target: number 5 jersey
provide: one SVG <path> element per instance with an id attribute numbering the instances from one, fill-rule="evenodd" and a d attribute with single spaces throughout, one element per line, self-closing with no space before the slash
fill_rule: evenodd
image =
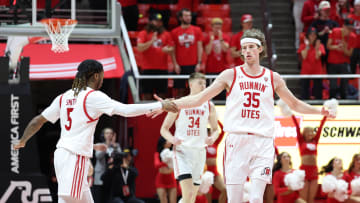
<path id="1" fill-rule="evenodd" d="M 224 131 L 229 133 L 236 134 L 246 133 L 259 135 L 267 137 L 274 137 L 274 93 L 273 72 L 266 68 L 262 67 L 262 71 L 259 75 L 255 76 L 248 75 L 245 71 L 243 67 L 239 66 L 234 68 L 234 77 L 226 99 L 226 108 L 224 118 Z"/>

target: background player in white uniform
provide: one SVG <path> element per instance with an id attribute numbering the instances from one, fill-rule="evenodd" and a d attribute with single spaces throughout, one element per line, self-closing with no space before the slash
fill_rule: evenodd
<path id="1" fill-rule="evenodd" d="M 200 177 L 204 169 L 206 158 L 206 152 L 205 147 L 214 143 L 218 136 L 217 117 L 215 107 L 210 101 L 204 101 L 200 106 L 187 109 L 182 109 L 177 113 L 168 113 L 162 125 L 160 133 L 163 137 L 174 145 L 174 158 L 173 156 L 175 178 L 180 182 L 182 193 L 182 203 L 191 203 L 195 202 L 196 197 L 201 181 Z M 198 73 L 192 73 L 189 78 L 190 95 L 194 95 L 205 89 L 206 85 L 205 75 Z M 169 130 L 175 121 L 176 128 L 174 137 Z M 207 129 L 208 122 L 210 124 L 211 130 L 211 136 L 208 136 Z"/>
<path id="2" fill-rule="evenodd" d="M 294 110 L 300 113 L 311 114 L 321 114 L 327 116 L 332 116 L 329 111 L 324 108 L 317 108 L 309 105 L 297 99 L 289 90 L 280 75 L 260 65 L 260 58 L 266 56 L 265 38 L 262 32 L 256 29 L 252 29 L 244 32 L 241 41 L 242 53 L 245 63 L 241 66 L 223 71 L 210 86 L 198 94 L 185 97 L 174 101 L 181 108 L 191 108 L 199 105 L 219 94 L 222 90 L 226 89 L 228 93 L 226 104 L 225 123 L 225 131 L 229 134 L 226 139 L 226 143 L 224 157 L 224 170 L 228 201 L 230 203 L 237 203 L 242 200 L 243 186 L 247 176 L 250 176 L 251 182 L 249 197 L 250 203 L 258 203 L 263 201 L 263 195 L 266 184 L 271 181 L 271 174 L 274 156 L 273 136 L 274 130 L 274 112 L 273 91 L 277 93 L 280 98 Z M 152 116 L 157 116 L 155 111 Z M 159 100 L 162 98 L 155 97 Z"/>
<path id="3" fill-rule="evenodd" d="M 90 161 L 93 151 L 93 137 L 96 125 L 101 114 L 114 115 L 119 115 L 127 117 L 141 115 L 159 109 L 177 112 L 176 106 L 170 101 L 145 104 L 132 104 L 126 105 L 111 99 L 101 91 L 96 91 L 102 87 L 104 73 L 102 64 L 94 60 L 84 60 L 78 67 L 78 71 L 72 87 L 73 88 L 55 98 L 51 105 L 39 115 L 32 119 L 26 128 L 24 134 L 14 149 L 18 149 L 25 146 L 26 142 L 38 131 L 45 122 L 49 121 L 55 123 L 60 117 L 61 132 L 61 136 L 57 144 L 57 148 L 54 155 L 54 162 L 56 175 L 58 183 L 58 188 L 59 202 L 93 202 L 93 201 L 86 178 L 88 171 Z"/>

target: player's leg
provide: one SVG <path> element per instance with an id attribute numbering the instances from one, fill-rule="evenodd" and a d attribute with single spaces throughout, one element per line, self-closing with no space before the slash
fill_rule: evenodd
<path id="1" fill-rule="evenodd" d="M 203 174 L 205 166 L 206 160 L 206 149 L 204 148 L 200 149 L 193 149 L 189 150 L 191 155 L 190 156 L 192 168 L 192 172 L 193 188 L 193 192 L 196 194 L 192 196 L 192 203 L 194 203 L 196 199 L 197 194 L 201 183 L 201 175 Z"/>
<path id="2" fill-rule="evenodd" d="M 317 179 L 315 180 L 311 180 L 309 184 L 309 197 L 307 202 L 309 203 L 313 203 L 318 190 L 318 183 Z"/>
<path id="3" fill-rule="evenodd" d="M 195 192 L 196 189 L 193 183 L 193 181 L 190 174 L 183 174 L 185 175 L 180 175 L 178 179 L 180 180 L 180 183 L 182 195 L 182 203 L 193 203 L 194 196 L 196 198 L 197 191 Z"/>
<path id="4" fill-rule="evenodd" d="M 83 192 L 81 200 L 77 201 L 77 203 L 94 203 L 94 201 L 91 194 L 90 190 L 85 191 Z"/>
<path id="5" fill-rule="evenodd" d="M 271 184 L 272 175 L 272 171 L 275 153 L 274 144 L 273 138 L 257 136 L 253 136 L 252 142 L 250 142 L 253 147 L 252 154 L 253 152 L 253 157 L 250 163 L 250 178 L 251 182 L 250 184 L 249 199 L 250 203 L 262 203 L 265 189 L 267 184 Z"/>
<path id="6" fill-rule="evenodd" d="M 219 175 L 218 174 L 215 178 L 214 182 L 214 186 L 220 191 L 220 194 L 218 200 L 219 203 L 226 203 L 226 187 L 224 183 L 223 178 Z"/>
<path id="7" fill-rule="evenodd" d="M 252 179 L 251 179 L 249 195 L 249 202 L 252 203 L 262 203 L 263 201 L 263 197 L 266 186 L 268 182 L 263 179 L 259 179 L 256 178 Z"/>
<path id="8" fill-rule="evenodd" d="M 165 188 L 158 188 L 156 189 L 157 193 L 157 194 L 160 200 L 160 203 L 168 203 L 167 194 L 167 193 Z"/>
<path id="9" fill-rule="evenodd" d="M 242 135 L 234 134 L 230 134 L 226 137 L 225 144 L 224 157 L 223 161 L 224 167 L 224 181 L 226 185 L 226 190 L 228 203 L 237 203 L 243 200 L 244 184 L 249 173 L 249 167 L 251 156 L 250 152 L 252 147 L 249 143 L 250 136 L 246 134 Z"/>
<path id="10" fill-rule="evenodd" d="M 169 203 L 176 203 L 177 199 L 177 189 L 175 188 L 170 188 L 169 190 L 168 188 Z"/>
<path id="11" fill-rule="evenodd" d="M 228 203 L 237 203 L 242 202 L 243 198 L 244 188 L 244 184 L 227 184 L 226 186 L 226 190 Z"/>

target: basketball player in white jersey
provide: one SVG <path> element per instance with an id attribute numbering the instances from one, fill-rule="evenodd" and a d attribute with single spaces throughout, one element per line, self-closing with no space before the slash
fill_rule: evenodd
<path id="1" fill-rule="evenodd" d="M 177 112 L 176 106 L 169 101 L 161 103 L 137 104 L 132 104 L 126 105 L 111 99 L 105 94 L 98 90 L 102 87 L 104 73 L 102 64 L 94 60 L 85 60 L 78 66 L 78 70 L 72 88 L 54 99 L 51 105 L 47 108 L 39 115 L 32 119 L 26 128 L 22 137 L 19 142 L 14 148 L 17 149 L 25 147 L 26 143 L 41 127 L 47 121 L 54 123 L 60 118 L 61 132 L 61 136 L 57 144 L 57 148 L 54 154 L 54 163 L 58 186 L 59 203 L 81 203 L 89 203 L 93 202 L 86 176 L 88 173 L 89 163 L 93 153 L 93 136 L 99 118 L 102 114 L 113 115 L 119 115 L 127 117 L 141 115 L 155 110 L 162 109 Z"/>
<path id="2" fill-rule="evenodd" d="M 328 110 L 311 106 L 297 99 L 288 89 L 285 82 L 280 75 L 260 65 L 259 60 L 266 55 L 265 38 L 263 33 L 255 28 L 244 32 L 241 40 L 242 54 L 245 62 L 243 65 L 223 71 L 210 86 L 198 94 L 185 97 L 174 101 L 179 108 L 190 108 L 198 106 L 218 95 L 222 90 L 227 89 L 226 110 L 224 117 L 224 129 L 228 134 L 226 140 L 224 156 L 224 178 L 227 191 L 228 203 L 238 203 L 242 201 L 243 190 L 243 186 L 247 176 L 251 177 L 251 183 L 249 195 L 249 199 L 250 203 L 262 203 L 264 190 L 267 183 L 271 183 L 271 175 L 274 157 L 274 93 L 277 93 L 280 98 L 294 110 L 300 113 L 309 114 L 320 114 L 333 117 Z M 153 117 L 157 115 L 154 112 Z M 155 97 L 159 100 L 162 98 Z"/>
<path id="3" fill-rule="evenodd" d="M 194 203 L 201 180 L 200 176 L 203 172 L 206 160 L 206 145 L 210 145 L 214 143 L 219 136 L 217 124 L 217 117 L 214 104 L 208 101 L 204 101 L 200 106 L 186 109 L 182 109 L 177 113 L 168 113 L 162 125 L 160 132 L 163 137 L 174 145 L 174 154 L 173 161 L 175 178 L 180 182 L 182 194 L 182 203 Z M 204 74 L 200 73 L 192 73 L 189 78 L 190 95 L 194 95 L 204 90 L 206 86 L 206 80 Z M 169 129 L 170 129 L 174 122 L 176 128 L 174 137 L 171 133 Z M 211 135 L 208 137 L 207 128 L 209 122 L 211 129 Z"/>

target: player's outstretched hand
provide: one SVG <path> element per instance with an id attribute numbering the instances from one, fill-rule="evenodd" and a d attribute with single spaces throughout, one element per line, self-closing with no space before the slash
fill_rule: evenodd
<path id="1" fill-rule="evenodd" d="M 153 111 L 145 115 L 152 118 L 158 117 L 157 116 L 159 115 L 164 111 L 176 113 L 178 112 L 178 108 L 176 104 L 171 100 L 173 99 L 166 99 L 164 100 L 155 94 L 154 93 L 154 98 L 159 101 L 160 101 L 162 105 L 162 109 L 161 110 Z"/>
<path id="2" fill-rule="evenodd" d="M 326 116 L 329 118 L 336 118 L 336 112 L 333 112 L 328 109 L 327 109 L 324 107 L 322 107 L 321 111 L 321 115 Z"/>
<path id="3" fill-rule="evenodd" d="M 17 150 L 21 148 L 24 148 L 25 147 L 25 143 L 20 141 L 18 144 L 14 145 L 14 149 Z"/>

